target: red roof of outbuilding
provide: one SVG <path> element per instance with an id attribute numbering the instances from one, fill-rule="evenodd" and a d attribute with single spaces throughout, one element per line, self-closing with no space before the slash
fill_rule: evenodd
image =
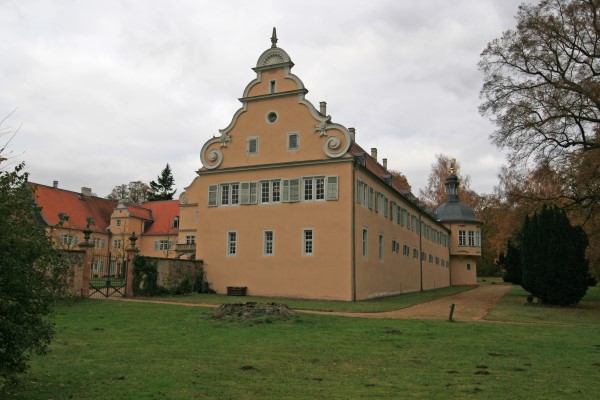
<path id="1" fill-rule="evenodd" d="M 52 227 L 59 223 L 59 212 L 69 216 L 68 224 L 71 228 L 80 230 L 85 229 L 87 222 L 87 218 L 92 218 L 94 223 L 90 228 L 93 232 L 106 232 L 106 228 L 110 225 L 110 218 L 113 211 L 117 204 L 116 202 L 95 196 L 85 197 L 80 193 L 33 183 L 29 183 L 34 187 L 36 204 L 41 207 L 41 216 L 45 223 Z"/>
<path id="2" fill-rule="evenodd" d="M 154 221 L 148 230 L 144 231 L 144 235 L 170 235 L 178 233 L 178 228 L 173 228 L 173 224 L 174 218 L 179 216 L 179 204 L 177 200 L 169 200 L 167 201 L 159 201 L 143 203 L 140 207 L 149 210 L 150 214 Z"/>

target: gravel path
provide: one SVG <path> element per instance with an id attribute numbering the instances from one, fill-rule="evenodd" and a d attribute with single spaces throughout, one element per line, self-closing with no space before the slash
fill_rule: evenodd
<path id="1" fill-rule="evenodd" d="M 454 295 L 448 296 L 413 306 L 393 311 L 373 313 L 326 312 L 306 311 L 302 311 L 304 312 L 328 315 L 368 318 L 422 319 L 446 320 L 449 316 L 450 308 L 451 304 L 455 304 L 453 320 L 458 321 L 478 321 L 483 319 L 500 299 L 512 288 L 508 285 L 482 285 L 470 290 Z"/>

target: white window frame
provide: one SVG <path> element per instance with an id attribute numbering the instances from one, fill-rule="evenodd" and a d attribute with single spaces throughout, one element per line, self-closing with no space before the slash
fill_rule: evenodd
<path id="1" fill-rule="evenodd" d="M 208 207 L 217 207 L 218 205 L 218 185 L 214 184 L 216 185 L 209 185 L 208 190 Z"/>
<path id="2" fill-rule="evenodd" d="M 458 246 L 463 247 L 465 247 L 467 244 L 467 237 L 466 230 L 459 230 L 458 233 Z"/>
<path id="3" fill-rule="evenodd" d="M 362 256 L 364 259 L 368 259 L 368 230 L 367 228 L 363 228 L 362 231 Z"/>
<path id="4" fill-rule="evenodd" d="M 302 255 L 305 256 L 313 256 L 314 254 L 315 238 L 314 233 L 314 229 L 312 228 L 303 228 L 302 231 Z M 309 233 L 310 231 L 310 237 L 307 237 L 307 233 Z"/>
<path id="5" fill-rule="evenodd" d="M 115 249 L 121 249 L 122 247 L 122 240 L 120 239 L 114 239 L 113 242 L 112 248 Z"/>
<path id="6" fill-rule="evenodd" d="M 300 143 L 300 133 L 298 132 L 288 132 L 287 135 L 286 145 L 287 151 L 299 151 Z M 294 147 L 291 146 L 291 139 L 292 137 L 296 137 L 296 146 Z"/>
<path id="7" fill-rule="evenodd" d="M 269 256 L 269 257 L 274 255 L 274 241 L 275 239 L 274 230 L 267 230 L 263 231 L 263 255 L 265 256 Z"/>
<path id="8" fill-rule="evenodd" d="M 196 238 L 195 235 L 186 235 L 185 238 L 185 244 L 194 244 L 196 243 L 195 238 Z"/>
<path id="9" fill-rule="evenodd" d="M 257 136 L 251 136 L 247 138 L 247 148 L 246 146 L 247 155 L 255 155 L 259 154 L 259 137 Z M 255 147 L 254 151 L 251 151 L 251 143 L 254 142 L 255 144 L 254 148 Z"/>
<path id="10" fill-rule="evenodd" d="M 236 256 L 237 254 L 237 246 L 238 244 L 237 231 L 227 231 L 227 242 L 226 255 L 229 256 Z"/>

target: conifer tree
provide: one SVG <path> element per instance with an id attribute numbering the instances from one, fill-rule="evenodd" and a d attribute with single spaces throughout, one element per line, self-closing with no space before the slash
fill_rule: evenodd
<path id="1" fill-rule="evenodd" d="M 564 306 L 577 304 L 585 294 L 587 289 L 588 262 L 585 257 L 585 251 L 588 244 L 587 236 L 581 227 L 573 227 L 563 211 L 555 207 L 545 207 L 531 218 L 526 218 L 522 231 L 521 244 L 521 259 L 523 272 L 522 287 L 545 303 Z"/>
<path id="2" fill-rule="evenodd" d="M 168 163 L 167 163 L 165 168 L 161 172 L 161 174 L 157 177 L 157 181 L 151 181 L 149 185 L 150 185 L 151 192 L 149 194 L 148 199 L 151 201 L 168 200 L 172 200 L 177 190 L 172 190 L 175 182 L 172 173 L 171 169 Z"/>
<path id="3" fill-rule="evenodd" d="M 522 281 L 522 272 L 519 248 L 510 240 L 507 243 L 506 256 L 502 253 L 500 257 L 500 264 L 504 267 L 505 271 L 503 280 L 506 282 L 510 282 L 517 285 L 520 285 Z"/>

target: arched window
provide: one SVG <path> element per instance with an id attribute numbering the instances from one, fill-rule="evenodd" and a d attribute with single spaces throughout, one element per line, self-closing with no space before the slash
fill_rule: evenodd
<path id="1" fill-rule="evenodd" d="M 179 228 L 179 217 L 177 216 L 173 218 L 173 222 L 172 227 L 175 228 Z"/>

